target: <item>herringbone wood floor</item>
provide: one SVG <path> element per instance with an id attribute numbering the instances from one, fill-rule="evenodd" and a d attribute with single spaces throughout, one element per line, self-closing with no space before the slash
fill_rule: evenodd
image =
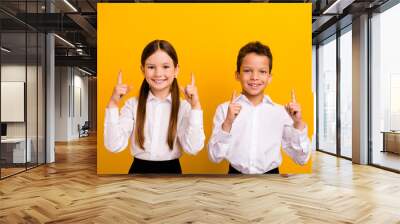
<path id="1" fill-rule="evenodd" d="M 0 223 L 179 223 L 375 223 L 400 223 L 400 175 L 368 166 L 353 165 L 350 161 L 340 159 L 318 152 L 315 158 L 314 173 L 310 175 L 294 175 L 287 178 L 278 175 L 258 176 L 239 176 L 235 177 L 219 176 L 153 177 L 107 176 L 96 176 L 96 142 L 94 138 L 86 138 L 80 141 L 57 145 L 56 163 L 40 167 L 4 180 L 0 181 Z"/>

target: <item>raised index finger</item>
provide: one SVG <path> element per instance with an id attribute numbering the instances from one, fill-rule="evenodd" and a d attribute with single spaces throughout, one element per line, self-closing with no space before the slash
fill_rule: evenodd
<path id="1" fill-rule="evenodd" d="M 236 90 L 234 90 L 231 97 L 231 103 L 233 103 L 236 98 Z"/>
<path id="2" fill-rule="evenodd" d="M 119 84 L 119 85 L 123 83 L 122 73 L 121 69 L 118 74 L 117 84 Z"/>
<path id="3" fill-rule="evenodd" d="M 191 85 L 193 86 L 195 83 L 195 79 L 193 71 L 191 74 Z"/>
<path id="4" fill-rule="evenodd" d="M 296 98 L 294 89 L 292 89 L 291 94 L 291 101 L 292 103 L 296 103 Z"/>

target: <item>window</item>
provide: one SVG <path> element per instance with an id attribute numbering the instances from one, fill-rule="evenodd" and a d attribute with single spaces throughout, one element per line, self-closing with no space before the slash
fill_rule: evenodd
<path id="1" fill-rule="evenodd" d="M 398 23 L 400 20 L 400 3 L 381 13 L 373 15 L 371 19 L 371 85 L 371 97 L 370 101 L 371 107 L 371 127 L 372 153 L 371 155 L 373 164 L 397 170 L 400 170 L 400 133 L 395 131 L 400 131 L 400 67 L 399 58 L 400 46 L 399 42 L 400 38 L 400 32 L 398 28 Z"/>
<path id="2" fill-rule="evenodd" d="M 336 36 L 331 36 L 326 42 L 319 45 L 318 52 L 318 122 L 318 146 L 320 150 L 332 153 L 336 153 Z"/>
<path id="3" fill-rule="evenodd" d="M 340 151 L 342 156 L 350 158 L 352 157 L 352 35 L 351 26 L 350 26 L 343 31 L 340 37 L 340 145 L 341 143 Z"/>

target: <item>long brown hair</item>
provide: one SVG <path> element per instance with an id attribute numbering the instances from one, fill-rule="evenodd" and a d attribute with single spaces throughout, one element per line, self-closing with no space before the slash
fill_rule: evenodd
<path id="1" fill-rule="evenodd" d="M 144 135 L 144 127 L 146 116 L 146 107 L 148 95 L 149 95 L 150 87 L 146 79 L 144 79 L 141 86 L 139 94 L 139 98 L 138 102 L 135 126 L 135 140 L 140 148 L 144 149 L 145 136 Z M 172 151 L 177 131 L 178 114 L 180 105 L 179 88 L 176 78 L 174 78 L 171 88 L 172 105 L 168 131 L 167 143 Z M 178 64 L 178 58 L 175 50 L 172 45 L 168 42 L 164 40 L 154 40 L 147 45 L 144 49 L 141 56 L 141 64 L 144 68 L 146 59 L 158 50 L 161 50 L 168 54 L 172 58 L 175 69 Z"/>

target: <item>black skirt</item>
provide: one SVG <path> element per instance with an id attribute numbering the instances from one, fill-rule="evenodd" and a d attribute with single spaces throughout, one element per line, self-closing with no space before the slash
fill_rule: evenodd
<path id="1" fill-rule="evenodd" d="M 235 169 L 235 168 L 230 165 L 229 166 L 229 170 L 228 174 L 241 174 L 243 173 L 239 171 Z M 263 174 L 279 174 L 279 169 L 277 168 L 273 168 L 275 169 L 270 170 Z"/>
<path id="2" fill-rule="evenodd" d="M 182 174 L 180 163 L 178 159 L 163 161 L 155 161 L 143 160 L 136 158 L 134 158 L 134 160 L 129 170 L 129 174 L 178 174 Z"/>

